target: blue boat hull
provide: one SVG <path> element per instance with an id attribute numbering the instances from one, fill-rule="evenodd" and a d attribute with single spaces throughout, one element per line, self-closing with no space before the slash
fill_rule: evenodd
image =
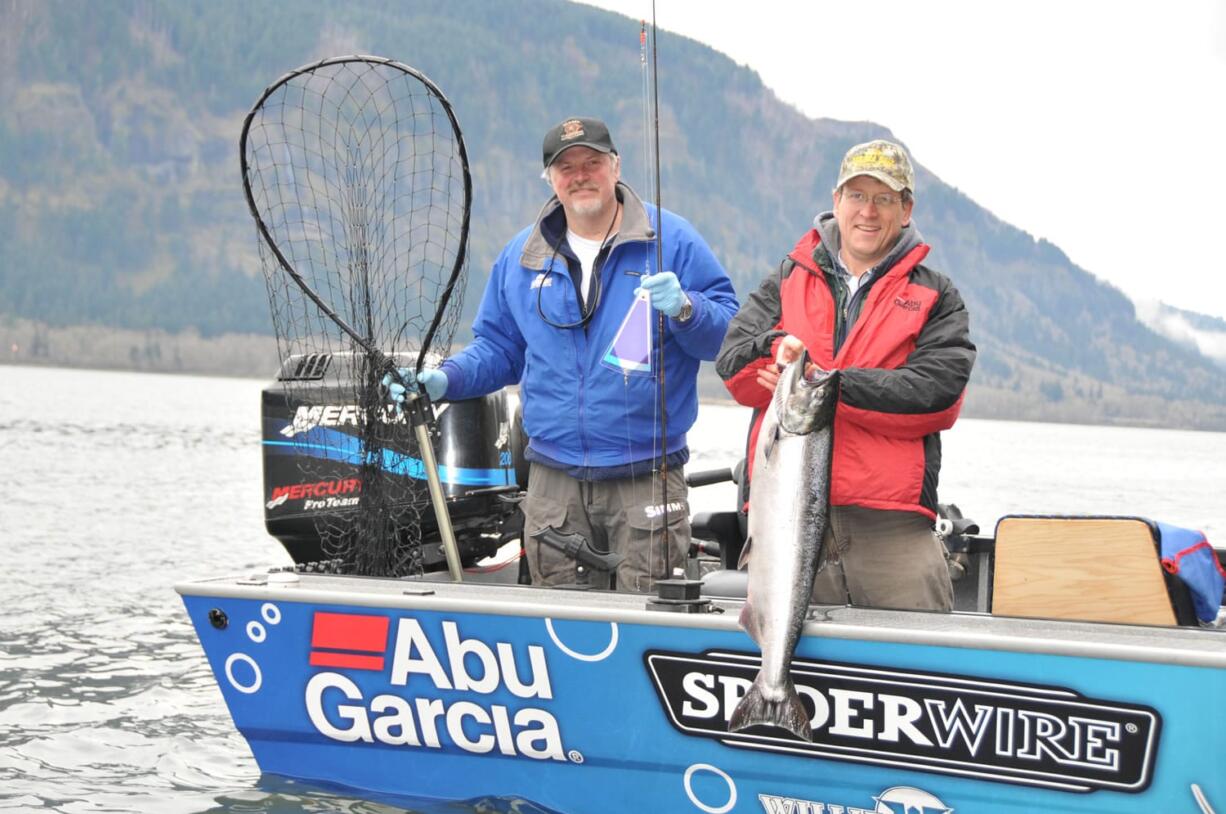
<path id="1" fill-rule="evenodd" d="M 398 795 L 451 799 L 516 796 L 562 812 L 760 812 L 798 814 L 873 812 L 1194 811 L 1226 806 L 1226 637 L 1216 632 L 841 609 L 807 623 L 792 675 L 813 714 L 813 744 L 769 728 L 729 735 L 726 720 L 757 669 L 756 647 L 735 623 L 737 603 L 714 603 L 722 612 L 690 615 L 647 611 L 642 597 L 305 575 L 288 585 L 222 579 L 178 586 L 234 721 L 264 772 Z"/>

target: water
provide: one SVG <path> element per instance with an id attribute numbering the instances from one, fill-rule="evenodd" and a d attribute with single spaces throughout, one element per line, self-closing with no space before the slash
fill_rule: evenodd
<path id="1" fill-rule="evenodd" d="M 263 778 L 233 725 L 172 585 L 178 581 L 289 563 L 281 547 L 264 533 L 258 418 L 261 381 L 0 366 L 0 547 L 5 601 L 0 619 L 0 811 L 125 812 L 440 812 L 482 811 L 486 807 L 361 800 L 272 778 Z M 1226 434 L 965 420 L 946 435 L 941 494 L 990 531 L 999 516 L 1011 512 L 1137 514 L 1200 528 L 1220 545 L 1226 536 Z M 732 465 L 740 456 L 749 413 L 735 407 L 705 406 L 690 442 L 695 449 L 691 470 Z M 691 493 L 696 511 L 731 506 L 732 487 L 715 485 Z"/>

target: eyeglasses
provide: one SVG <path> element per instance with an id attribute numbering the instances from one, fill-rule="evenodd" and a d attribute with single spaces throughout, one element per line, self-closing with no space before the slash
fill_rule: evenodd
<path id="1" fill-rule="evenodd" d="M 597 174 L 610 160 L 608 155 L 590 156 L 583 161 L 562 159 L 558 160 L 552 167 L 560 174 L 567 177 L 576 174 L 581 171 L 590 174 Z"/>
<path id="2" fill-rule="evenodd" d="M 846 190 L 842 193 L 841 200 L 848 202 L 855 208 L 859 209 L 865 207 L 871 201 L 874 206 L 878 208 L 892 207 L 902 199 L 900 195 L 892 193 L 881 193 L 870 196 L 863 192 L 856 190 Z"/>

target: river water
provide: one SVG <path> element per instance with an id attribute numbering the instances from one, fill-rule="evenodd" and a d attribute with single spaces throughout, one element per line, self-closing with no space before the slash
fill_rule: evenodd
<path id="1" fill-rule="evenodd" d="M 258 381 L 251 380 L 0 366 L 0 543 L 3 605 L 0 611 L 0 811 L 123 812 L 351 812 L 475 812 L 489 808 L 396 800 L 366 801 L 261 775 L 242 737 L 236 732 L 172 584 L 180 581 L 290 563 L 263 528 Z M 1200 528 L 1219 546 L 1226 537 L 1226 434 L 966 420 L 945 435 L 941 495 L 989 531 L 999 516 L 1012 512 L 1129 514 Z M 695 451 L 690 470 L 730 466 L 740 455 L 748 414 L 740 408 L 705 404 L 690 439 Z M 731 486 L 712 486 L 691 492 L 694 510 L 727 508 L 733 499 Z"/>

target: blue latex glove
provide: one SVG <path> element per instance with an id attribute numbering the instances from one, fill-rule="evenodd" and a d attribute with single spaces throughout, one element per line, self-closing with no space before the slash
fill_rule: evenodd
<path id="1" fill-rule="evenodd" d="M 676 317 L 681 311 L 683 306 L 688 300 L 675 274 L 669 270 L 641 278 L 640 287 L 635 292 L 646 291 L 650 294 L 652 306 L 670 317 Z"/>
<path id="2" fill-rule="evenodd" d="M 400 376 L 408 385 L 410 389 L 416 392 L 418 383 L 424 388 L 431 401 L 437 401 L 445 394 L 448 382 L 446 374 L 440 370 L 434 369 L 423 370 L 414 380 L 413 369 L 406 367 L 397 369 Z M 391 374 L 386 374 L 382 380 L 382 384 L 388 391 L 393 401 L 399 406 L 404 400 L 406 389 L 403 385 L 393 380 Z"/>
<path id="3" fill-rule="evenodd" d="M 443 398 L 447 390 L 448 384 L 448 378 L 446 373 L 439 369 L 426 369 L 417 375 L 417 381 L 425 390 L 431 401 L 437 401 Z"/>

